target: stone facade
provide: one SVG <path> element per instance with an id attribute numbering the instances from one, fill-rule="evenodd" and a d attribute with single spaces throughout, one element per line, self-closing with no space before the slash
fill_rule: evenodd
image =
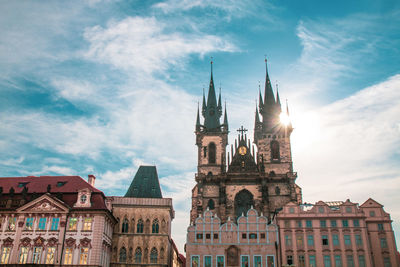
<path id="1" fill-rule="evenodd" d="M 168 198 L 140 198 L 118 197 L 108 197 L 112 204 L 113 213 L 118 222 L 114 227 L 113 238 L 113 250 L 111 266 L 174 266 L 174 254 L 178 254 L 174 250 L 171 237 L 171 223 L 174 216 L 174 211 L 172 205 L 172 199 Z M 179 262 L 176 258 L 175 263 Z"/>
<path id="2" fill-rule="evenodd" d="M 346 202 L 326 202 L 320 201 L 315 204 L 306 204 L 288 203 L 277 216 L 277 224 L 279 225 L 282 260 L 286 266 L 312 267 L 323 266 L 348 266 L 361 267 L 380 266 L 384 267 L 399 266 L 396 244 L 389 214 L 383 210 L 383 206 L 372 199 L 368 200 L 360 206 L 347 200 Z"/>

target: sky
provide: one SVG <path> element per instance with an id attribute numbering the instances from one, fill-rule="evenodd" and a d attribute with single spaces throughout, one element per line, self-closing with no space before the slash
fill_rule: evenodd
<path id="1" fill-rule="evenodd" d="M 303 201 L 313 203 L 319 200 L 349 200 L 361 204 L 370 197 L 381 203 L 392 218 L 398 246 L 400 242 L 400 107 L 400 2 L 395 0 L 372 1 L 267 0 L 216 1 L 208 0 L 124 1 L 120 0 L 52 1 L 0 1 L 0 176 L 79 175 L 86 178 L 88 174 L 96 175 L 96 186 L 107 195 L 124 195 L 140 165 L 156 165 L 164 197 L 172 197 L 175 213 L 171 234 L 182 252 L 189 220 L 190 199 L 197 162 L 194 130 L 198 102 L 210 78 L 210 61 L 213 57 L 214 81 L 226 103 L 232 143 L 240 126 L 247 128 L 251 137 L 254 126 L 254 114 L 259 85 L 265 82 L 265 55 L 268 60 L 268 67 L 271 83 L 278 84 L 281 100 L 287 99 L 294 128 L 291 139 L 294 169 L 298 174 L 297 182 L 303 189 Z"/>

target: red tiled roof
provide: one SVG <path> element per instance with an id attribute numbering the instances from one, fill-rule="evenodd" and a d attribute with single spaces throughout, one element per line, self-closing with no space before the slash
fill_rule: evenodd
<path id="1" fill-rule="evenodd" d="M 23 187 L 19 187 L 19 183 L 25 183 L 29 193 L 43 193 L 47 192 L 47 187 L 50 183 L 51 187 L 51 193 L 55 193 L 59 192 L 66 193 L 74 193 L 81 189 L 85 188 L 89 188 L 93 192 L 103 192 L 93 187 L 82 178 L 79 176 L 38 176 L 40 177 L 32 176 L 25 177 L 0 177 L 0 186 L 3 187 L 3 193 L 8 193 L 11 187 L 13 187 L 16 193 L 22 193 Z M 57 186 L 57 182 L 67 182 L 61 186 Z"/>
<path id="2" fill-rule="evenodd" d="M 78 209 L 107 209 L 105 202 L 105 197 L 103 192 L 93 187 L 82 178 L 78 176 L 41 176 L 39 177 L 31 176 L 25 177 L 0 177 L 0 186 L 3 189 L 1 198 L 7 198 L 12 186 L 15 191 L 14 199 L 22 199 L 22 192 L 25 185 L 28 190 L 27 195 L 31 195 L 35 193 L 39 195 L 46 193 L 49 184 L 51 186 L 50 193 L 53 197 L 57 197 L 58 193 L 62 193 L 61 200 L 72 209 L 77 200 L 77 194 L 79 190 L 86 188 L 92 190 L 91 199 L 92 206 L 88 208 L 75 208 Z"/>

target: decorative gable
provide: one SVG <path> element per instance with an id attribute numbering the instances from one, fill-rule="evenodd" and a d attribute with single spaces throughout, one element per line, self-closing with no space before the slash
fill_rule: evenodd
<path id="1" fill-rule="evenodd" d="M 57 199 L 52 197 L 48 194 L 45 194 L 40 197 L 34 200 L 29 202 L 17 209 L 17 212 L 24 213 L 44 213 L 48 212 L 55 213 L 67 213 L 69 209 L 63 202 Z"/>

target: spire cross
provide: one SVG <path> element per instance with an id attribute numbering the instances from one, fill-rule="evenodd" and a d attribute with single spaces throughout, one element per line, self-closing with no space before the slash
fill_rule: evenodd
<path id="1" fill-rule="evenodd" d="M 243 135 L 244 133 L 248 131 L 249 130 L 245 129 L 242 125 L 241 128 L 238 129 L 237 132 L 240 132 L 243 137 Z"/>

